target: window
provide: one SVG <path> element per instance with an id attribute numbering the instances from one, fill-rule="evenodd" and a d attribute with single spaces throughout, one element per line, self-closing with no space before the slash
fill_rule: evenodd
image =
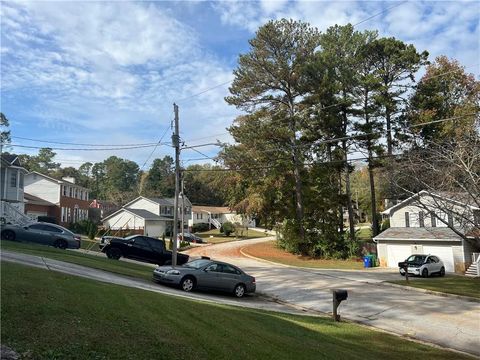
<path id="1" fill-rule="evenodd" d="M 235 274 L 239 275 L 241 273 L 238 270 L 229 265 L 224 264 L 223 267 L 222 272 L 224 273 Z"/>
<path id="2" fill-rule="evenodd" d="M 24 188 L 24 176 L 22 172 L 20 172 L 19 181 L 19 188 L 22 189 Z"/>
<path id="3" fill-rule="evenodd" d="M 67 217 L 66 222 L 70 222 L 71 220 L 71 208 L 67 208 Z"/>
<path id="4" fill-rule="evenodd" d="M 17 186 L 17 172 L 12 172 L 10 178 L 10 186 L 16 188 Z"/>
<path id="5" fill-rule="evenodd" d="M 63 207 L 61 207 L 61 222 L 65 222 L 65 208 Z"/>
<path id="6" fill-rule="evenodd" d="M 424 213 L 425 212 L 421 211 L 419 213 L 419 226 L 421 227 L 425 227 L 424 218 Z"/>
<path id="7" fill-rule="evenodd" d="M 214 263 L 215 264 L 212 264 L 205 269 L 207 271 L 216 272 L 220 272 L 222 267 L 220 266 L 222 265 L 218 264 Z"/>
<path id="8" fill-rule="evenodd" d="M 405 212 L 405 227 L 410 227 L 410 219 L 409 212 Z"/>
<path id="9" fill-rule="evenodd" d="M 56 233 L 62 233 L 63 231 L 61 229 L 48 225 L 43 225 L 43 230 Z"/>
<path id="10" fill-rule="evenodd" d="M 71 187 L 69 187 L 69 197 L 73 197 L 73 188 Z"/>
<path id="11" fill-rule="evenodd" d="M 84 198 L 84 193 L 82 189 L 80 192 L 80 199 L 83 200 Z"/>
<path id="12" fill-rule="evenodd" d="M 64 184 L 63 189 L 63 195 L 66 196 L 67 194 L 67 188 Z"/>
<path id="13" fill-rule="evenodd" d="M 41 224 L 35 224 L 30 226 L 29 225 L 29 229 L 36 230 L 43 230 L 43 225 Z"/>
<path id="14" fill-rule="evenodd" d="M 135 246 L 140 248 L 145 249 L 151 250 L 151 248 L 148 241 L 142 237 L 140 235 L 139 237 L 135 237 L 135 238 L 131 240 L 134 240 Z"/>
<path id="15" fill-rule="evenodd" d="M 448 225 L 449 227 L 453 227 L 453 215 L 450 213 L 448 213 Z"/>
<path id="16" fill-rule="evenodd" d="M 164 242 L 151 239 L 148 239 L 148 241 L 154 250 L 155 251 L 162 253 L 164 249 L 163 243 Z"/>
<path id="17" fill-rule="evenodd" d="M 432 212 L 431 215 L 431 225 L 432 227 L 436 227 L 436 217 L 434 212 Z"/>
<path id="18" fill-rule="evenodd" d="M 474 222 L 475 225 L 480 226 L 480 210 L 473 210 Z"/>

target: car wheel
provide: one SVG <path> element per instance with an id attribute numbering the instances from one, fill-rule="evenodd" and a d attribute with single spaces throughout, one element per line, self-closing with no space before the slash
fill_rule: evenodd
<path id="1" fill-rule="evenodd" d="M 119 260 L 122 255 L 120 249 L 113 247 L 114 248 L 109 248 L 106 252 L 107 257 L 110 259 Z"/>
<path id="2" fill-rule="evenodd" d="M 422 270 L 422 277 L 427 278 L 429 276 L 428 271 L 426 268 Z"/>
<path id="3" fill-rule="evenodd" d="M 189 276 L 182 279 L 181 284 L 180 284 L 183 291 L 188 292 L 192 291 L 193 290 L 195 286 L 195 279 Z"/>
<path id="4" fill-rule="evenodd" d="M 446 268 L 442 267 L 439 274 L 440 274 L 441 277 L 445 276 L 445 269 Z"/>
<path id="5" fill-rule="evenodd" d="M 238 284 L 237 286 L 236 284 L 234 291 L 234 295 L 238 298 L 242 298 L 244 296 L 245 292 L 245 286 L 242 284 Z"/>
<path id="6" fill-rule="evenodd" d="M 16 236 L 15 232 L 14 232 L 10 230 L 4 230 L 1 234 L 1 238 L 5 240 L 9 240 L 11 241 L 15 240 Z"/>
<path id="7" fill-rule="evenodd" d="M 54 242 L 54 247 L 64 250 L 68 247 L 68 245 L 66 241 L 64 240 L 59 239 Z"/>

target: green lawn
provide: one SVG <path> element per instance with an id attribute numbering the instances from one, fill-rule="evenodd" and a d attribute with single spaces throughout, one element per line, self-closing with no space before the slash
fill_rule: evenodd
<path id="1" fill-rule="evenodd" d="M 361 240 L 371 240 L 372 238 L 372 232 L 370 228 L 361 228 L 356 231 L 357 238 Z"/>
<path id="2" fill-rule="evenodd" d="M 421 344 L 353 324 L 332 322 L 329 318 L 321 318 L 289 315 L 229 306 L 216 305 L 172 297 L 142 290 L 106 284 L 55 272 L 2 262 L 2 274 L 1 293 L 2 343 L 23 354 L 28 353 L 28 359 L 237 359 L 386 359 L 468 359 L 462 355 Z"/>
<path id="3" fill-rule="evenodd" d="M 100 256 L 96 255 L 91 255 L 69 250 L 62 250 L 47 246 L 29 243 L 0 240 L 0 246 L 2 250 L 7 250 L 30 254 L 67 262 L 90 267 L 128 276 L 146 279 L 150 280 L 152 275 L 153 267 L 147 265 L 142 265 L 128 262 L 108 259 L 105 255 Z"/>
<path id="4" fill-rule="evenodd" d="M 454 275 L 448 275 L 444 277 L 416 278 L 409 277 L 409 281 L 408 285 L 405 280 L 392 281 L 392 283 L 419 288 L 447 293 L 480 298 L 480 278 L 471 278 Z"/>
<path id="5" fill-rule="evenodd" d="M 201 237 L 205 239 L 209 243 L 218 243 L 239 240 L 258 238 L 269 236 L 262 232 L 257 231 L 253 230 L 249 230 L 244 232 L 243 237 L 236 237 L 234 233 L 227 237 L 226 235 L 220 233 L 219 229 L 212 229 L 212 230 L 204 232 L 195 233 L 196 235 Z"/>
<path id="6" fill-rule="evenodd" d="M 307 256 L 301 256 L 292 254 L 280 248 L 276 245 L 276 241 L 268 241 L 249 245 L 241 250 L 248 255 L 274 262 L 292 266 L 313 268 L 336 269 L 354 269 L 358 270 L 363 269 L 363 262 L 354 260 L 319 259 L 312 258 Z"/>
<path id="7" fill-rule="evenodd" d="M 89 240 L 89 239 L 82 236 L 81 243 L 81 248 L 84 249 L 89 249 L 87 250 L 93 251 L 100 252 L 99 243 L 98 241 L 93 240 Z"/>

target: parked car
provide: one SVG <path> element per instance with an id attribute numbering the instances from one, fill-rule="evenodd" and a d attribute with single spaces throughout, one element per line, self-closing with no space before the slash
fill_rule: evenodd
<path id="1" fill-rule="evenodd" d="M 223 262 L 211 260 L 208 256 L 203 258 L 190 261 L 182 266 L 177 266 L 174 268 L 171 266 L 162 266 L 155 269 L 153 273 L 153 281 L 163 283 L 176 285 L 181 287 L 181 289 L 187 292 L 197 289 L 217 290 L 232 293 L 239 298 L 243 297 L 247 293 L 254 293 L 256 289 L 256 282 L 255 278 L 247 274 L 239 268 L 233 265 Z"/>
<path id="2" fill-rule="evenodd" d="M 81 236 L 75 234 L 69 230 L 61 226 L 54 224 L 43 222 L 38 222 L 24 227 L 17 225 L 2 225 L 1 238 L 5 240 L 11 240 L 24 241 L 47 245 L 53 246 L 62 249 L 70 248 L 77 249 L 81 247 Z"/>
<path id="3" fill-rule="evenodd" d="M 434 255 L 415 254 L 410 256 L 403 262 L 398 262 L 399 271 L 402 276 L 405 276 L 405 267 L 408 263 L 408 273 L 414 275 L 425 277 L 427 277 L 435 273 L 441 276 L 445 276 L 445 269 L 444 264 L 439 257 Z"/>
<path id="4" fill-rule="evenodd" d="M 102 252 L 106 254 L 108 258 L 117 260 L 123 257 L 159 265 L 168 264 L 172 262 L 172 252 L 166 249 L 165 242 L 162 240 L 141 235 L 132 235 L 124 238 L 108 236 L 102 237 L 99 246 Z M 184 264 L 189 260 L 189 256 L 181 253 L 177 253 L 177 264 Z"/>
<path id="5" fill-rule="evenodd" d="M 194 234 L 186 232 L 184 232 L 184 237 L 183 241 L 191 243 L 203 243 L 204 241 L 202 238 Z M 177 240 L 180 241 L 182 241 L 182 235 L 180 232 L 177 236 Z"/>

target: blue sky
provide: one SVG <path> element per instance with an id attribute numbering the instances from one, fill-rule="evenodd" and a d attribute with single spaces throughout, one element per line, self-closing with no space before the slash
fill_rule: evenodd
<path id="1" fill-rule="evenodd" d="M 125 1 L 99 2 L 1 2 L 1 110 L 11 121 L 12 143 L 30 146 L 74 147 L 23 140 L 14 136 L 49 141 L 102 144 L 156 143 L 167 130 L 164 140 L 169 142 L 171 133 L 168 129 L 173 118 L 173 101 L 180 105 L 181 135 L 188 145 L 231 139 L 225 130 L 239 112 L 223 100 L 228 93 L 228 83 L 198 96 L 191 96 L 230 80 L 239 54 L 248 51 L 248 40 L 253 37 L 256 29 L 270 19 L 286 17 L 305 21 L 322 31 L 334 24 L 357 23 L 399 2 L 381 1 L 278 1 L 224 1 L 220 2 L 186 1 L 129 2 Z M 480 1 L 408 1 L 358 26 L 358 30 L 377 29 L 384 36 L 394 36 L 417 47 L 418 51 L 429 50 L 431 60 L 442 54 L 457 59 L 478 77 L 480 73 L 480 38 L 479 33 Z M 152 152 L 152 148 L 114 151 L 76 151 L 56 150 L 58 160 L 65 166 L 78 166 L 85 161 L 101 161 L 111 155 L 132 159 L 142 166 Z M 146 164 L 146 170 L 154 158 L 174 153 L 170 147 L 160 145 Z M 190 150 L 182 153 L 182 159 L 195 159 L 203 156 Z M 216 155 L 216 147 L 199 149 L 210 156 Z M 14 148 L 15 152 L 36 153 L 34 149 Z"/>

